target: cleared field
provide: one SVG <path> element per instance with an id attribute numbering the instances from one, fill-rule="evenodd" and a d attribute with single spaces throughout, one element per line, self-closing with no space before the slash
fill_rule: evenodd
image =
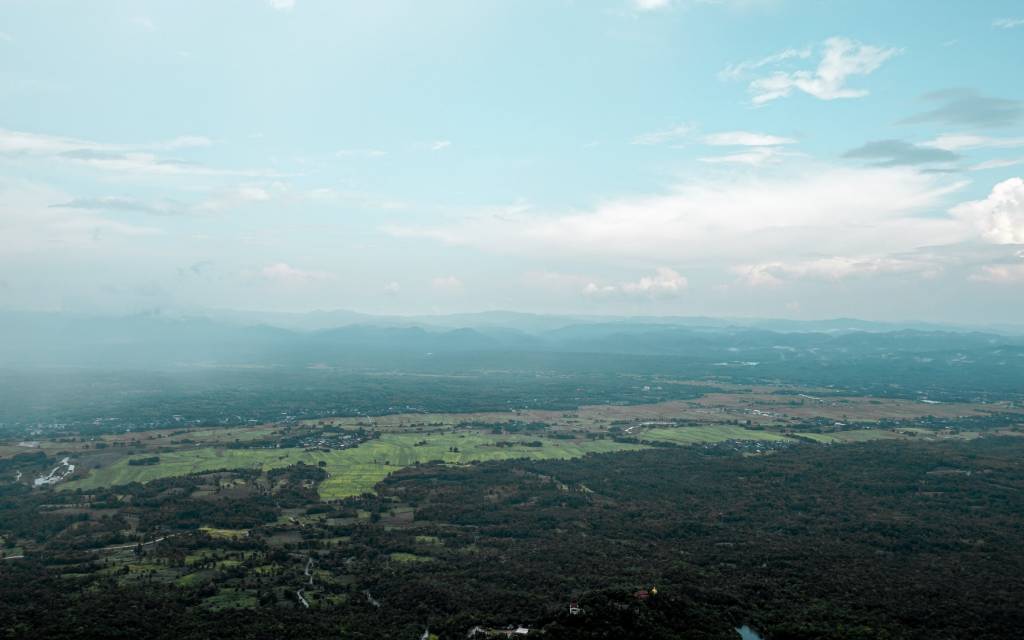
<path id="1" fill-rule="evenodd" d="M 246 537 L 249 535 L 249 530 L 245 529 L 228 529 L 209 527 L 200 527 L 200 530 L 213 538 L 226 539 L 238 539 Z"/>
<path id="2" fill-rule="evenodd" d="M 821 443 L 829 444 L 842 442 L 833 434 L 829 433 L 795 433 L 794 435 L 798 436 Z"/>
<path id="3" fill-rule="evenodd" d="M 642 447 L 605 440 L 571 441 L 544 439 L 541 447 L 525 446 L 526 439 L 471 432 L 466 434 L 447 434 L 431 437 L 414 434 L 401 434 L 387 435 L 353 450 L 311 455 L 324 456 L 330 476 L 320 487 L 320 495 L 326 499 L 333 499 L 371 491 L 374 485 L 393 471 L 410 465 L 437 460 L 455 464 L 481 461 L 523 458 L 540 459 L 563 459 L 579 457 L 585 454 L 632 450 Z M 498 446 L 499 442 L 510 443 L 506 446 Z M 425 445 L 415 446 L 424 441 Z"/>
<path id="4" fill-rule="evenodd" d="M 62 488 L 71 489 L 88 489 L 137 482 L 147 482 L 155 479 L 223 469 L 241 469 L 245 468 L 266 469 L 288 466 L 301 460 L 309 463 L 311 458 L 301 449 L 251 449 L 226 449 L 207 447 L 198 447 L 191 450 L 162 453 L 158 464 L 133 466 L 128 462 L 138 456 L 124 458 L 109 466 L 95 469 L 83 479 L 66 483 Z"/>
<path id="5" fill-rule="evenodd" d="M 791 440 L 785 436 L 774 432 L 747 429 L 742 427 L 731 425 L 714 425 L 697 427 L 664 427 L 638 431 L 635 435 L 640 439 L 685 445 L 720 442 L 730 440 L 765 441 L 772 441 Z"/>
<path id="6" fill-rule="evenodd" d="M 434 560 L 434 558 L 427 556 L 422 556 L 414 554 L 401 552 L 394 552 L 390 554 L 390 558 L 392 561 L 405 563 L 416 562 L 429 562 Z"/>
<path id="7" fill-rule="evenodd" d="M 549 423 L 555 431 L 585 430 L 590 431 L 607 431 L 613 423 L 653 421 L 676 421 L 712 423 L 732 419 L 748 420 L 757 425 L 787 425 L 818 417 L 839 421 L 876 421 L 883 418 L 911 420 L 925 416 L 951 418 L 988 415 L 995 412 L 1011 412 L 1024 414 L 1022 409 L 1005 402 L 987 404 L 943 403 L 937 404 L 905 399 L 877 398 L 862 396 L 816 396 L 817 390 L 788 388 L 785 395 L 773 393 L 782 387 L 738 387 L 725 393 L 710 393 L 694 399 L 631 405 L 584 405 L 573 411 L 528 410 L 499 412 L 455 413 L 402 413 L 372 417 L 348 417 L 306 421 L 307 424 L 326 423 L 352 428 L 360 426 L 387 432 L 415 429 L 450 428 L 462 422 L 473 421 L 499 423 L 511 421 Z"/>
<path id="8" fill-rule="evenodd" d="M 885 418 L 910 419 L 926 416 L 953 418 L 968 416 L 988 415 L 994 412 L 1008 412 L 1021 413 L 1021 409 L 1005 402 L 988 404 L 946 403 L 928 403 L 912 400 L 861 396 L 817 397 L 810 393 L 799 395 L 792 395 L 778 395 L 771 393 L 710 393 L 687 403 L 690 407 L 697 406 L 728 412 L 751 412 L 755 410 L 783 419 L 803 419 L 823 417 L 839 421 L 870 421 Z"/>
<path id="9" fill-rule="evenodd" d="M 873 429 L 861 429 L 857 430 L 841 431 L 833 434 L 839 442 L 848 443 L 862 442 L 876 440 L 886 440 L 907 439 L 904 435 L 885 430 Z"/>
<path id="10" fill-rule="evenodd" d="M 830 433 L 804 433 L 794 434 L 822 443 L 850 443 L 863 442 L 875 440 L 883 440 L 906 439 L 905 435 L 885 430 L 875 429 L 860 429 L 856 430 L 842 431 Z"/>
<path id="11" fill-rule="evenodd" d="M 245 427 L 222 427 L 190 430 L 178 437 L 187 438 L 204 443 L 229 442 L 236 440 L 245 441 L 266 437 L 274 430 L 273 425 L 260 425 Z"/>
<path id="12" fill-rule="evenodd" d="M 225 449 L 206 447 L 162 454 L 158 465 L 132 466 L 127 457 L 108 467 L 93 470 L 88 477 L 65 484 L 66 489 L 88 489 L 221 469 L 270 469 L 288 466 L 300 462 L 317 466 L 322 460 L 330 477 L 320 485 L 320 496 L 325 499 L 335 499 L 372 491 L 374 485 L 391 473 L 407 466 L 436 460 L 454 464 L 480 461 L 525 458 L 541 459 L 578 457 L 590 453 L 632 450 L 642 447 L 605 440 L 574 441 L 545 439 L 540 447 L 526 446 L 527 439 L 471 432 L 427 436 L 420 434 L 387 434 L 353 449 L 325 452 L 296 449 Z"/>

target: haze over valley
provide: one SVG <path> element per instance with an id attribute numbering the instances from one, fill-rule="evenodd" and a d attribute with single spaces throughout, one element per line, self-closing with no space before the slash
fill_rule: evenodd
<path id="1" fill-rule="evenodd" d="M 622 639 L 655 640 L 1005 640 L 1024 629 L 1024 83 L 1024 10 L 1012 0 L 971 3 L 779 0 L 384 0 L 368 3 L 315 0 L 0 0 L 0 637 L 28 640 L 303 640 Z"/>

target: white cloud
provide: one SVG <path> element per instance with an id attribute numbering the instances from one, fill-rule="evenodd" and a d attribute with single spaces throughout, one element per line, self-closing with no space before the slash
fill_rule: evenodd
<path id="1" fill-rule="evenodd" d="M 630 295 L 644 295 L 654 297 L 679 295 L 688 287 L 688 280 L 673 269 L 665 267 L 659 267 L 653 276 L 645 276 L 634 282 L 628 282 L 620 286 L 621 291 Z"/>
<path id="2" fill-rule="evenodd" d="M 165 142 L 152 145 L 152 148 L 172 150 L 175 149 L 210 147 L 214 142 L 207 137 L 194 135 L 186 135 L 180 136 Z"/>
<path id="3" fill-rule="evenodd" d="M 55 155 L 63 152 L 86 148 L 98 148 L 102 145 L 72 138 L 22 132 L 0 129 L 0 153 L 26 155 Z"/>
<path id="4" fill-rule="evenodd" d="M 334 203 L 347 206 L 383 210 L 400 210 L 410 208 L 410 204 L 404 201 L 385 197 L 370 193 L 358 191 L 348 191 L 340 190 L 329 187 L 313 188 L 304 193 L 303 197 L 314 202 L 329 203 Z"/>
<path id="5" fill-rule="evenodd" d="M 1014 265 L 991 265 L 983 266 L 977 273 L 970 275 L 970 280 L 978 282 L 986 282 L 1000 284 L 1009 284 L 1024 283 L 1024 264 L 1018 264 Z"/>
<path id="6" fill-rule="evenodd" d="M 284 11 L 289 11 L 293 9 L 296 3 L 296 0 L 267 0 L 267 3 L 272 9 Z"/>
<path id="7" fill-rule="evenodd" d="M 796 155 L 781 151 L 778 147 L 770 146 L 759 146 L 757 147 L 752 147 L 747 150 L 735 153 L 716 156 L 701 157 L 697 158 L 702 162 L 715 164 L 715 163 L 738 164 L 753 166 L 761 166 L 778 162 L 786 155 Z"/>
<path id="8" fill-rule="evenodd" d="M 845 84 L 850 77 L 870 74 L 876 70 L 887 60 L 900 53 L 900 49 L 876 47 L 841 37 L 832 37 L 823 42 L 823 53 L 815 70 L 777 71 L 769 75 L 752 80 L 748 88 L 753 95 L 753 102 L 758 105 L 789 96 L 795 89 L 820 99 L 827 100 L 862 97 L 868 95 L 868 90 L 848 88 Z M 731 69 L 743 68 L 744 71 L 776 64 L 780 61 L 791 59 L 794 55 L 779 58 L 777 55 L 751 63 L 744 63 Z M 725 77 L 738 77 L 734 71 Z"/>
<path id="9" fill-rule="evenodd" d="M 439 140 L 430 144 L 430 151 L 439 151 L 448 148 L 452 145 L 451 141 L 447 140 Z"/>
<path id="10" fill-rule="evenodd" d="M 761 166 L 778 162 L 786 155 L 797 155 L 782 151 L 782 145 L 796 144 L 796 140 L 788 138 L 767 134 L 744 131 L 731 131 L 706 135 L 703 139 L 705 144 L 713 146 L 731 146 L 746 147 L 746 150 L 718 156 L 702 157 L 698 160 L 707 163 L 715 163 L 738 164 L 754 166 Z"/>
<path id="11" fill-rule="evenodd" d="M 202 214 L 221 212 L 249 204 L 264 203 L 286 194 L 286 187 L 279 183 L 272 183 L 266 186 L 245 184 L 216 191 L 204 199 L 194 203 L 189 203 L 167 198 L 158 198 L 146 199 L 120 195 L 92 197 L 78 197 L 62 202 L 53 203 L 49 207 L 90 211 L 139 213 L 164 216 L 169 215 Z"/>
<path id="12" fill-rule="evenodd" d="M 716 146 L 769 146 L 795 144 L 796 140 L 788 138 L 767 134 L 743 131 L 732 131 L 706 135 L 703 139 L 705 144 Z"/>
<path id="13" fill-rule="evenodd" d="M 132 22 L 137 26 L 146 31 L 154 31 L 155 27 L 154 23 L 151 18 L 143 16 L 133 18 Z"/>
<path id="14" fill-rule="evenodd" d="M 671 4 L 671 0 L 632 0 L 633 7 L 641 11 L 653 11 L 668 8 Z"/>
<path id="15" fill-rule="evenodd" d="M 152 152 L 209 146 L 212 142 L 208 138 L 190 135 L 153 143 L 129 144 L 104 143 L 75 138 L 0 129 L 0 155 L 19 157 L 52 159 L 106 171 L 169 175 L 220 176 L 275 176 L 275 172 L 260 170 L 238 170 L 214 168 L 188 161 L 164 157 Z"/>
<path id="16" fill-rule="evenodd" d="M 688 279 L 669 267 L 657 267 L 653 275 L 642 277 L 635 281 L 618 284 L 598 284 L 594 282 L 590 282 L 583 287 L 583 294 L 589 296 L 611 296 L 615 295 L 639 297 L 660 298 L 666 298 L 675 297 L 683 293 L 688 288 Z"/>
<path id="17" fill-rule="evenodd" d="M 790 167 L 780 175 L 733 175 L 683 183 L 667 194 L 612 200 L 587 211 L 549 212 L 530 210 L 517 213 L 471 215 L 437 226 L 392 225 L 383 230 L 393 236 L 430 239 L 449 244 L 475 247 L 493 254 L 520 254 L 548 258 L 554 255 L 565 259 L 628 260 L 653 267 L 670 262 L 681 266 L 697 263 L 755 264 L 799 255 L 886 255 L 925 246 L 958 242 L 975 235 L 971 227 L 959 218 L 921 214 L 943 209 L 946 198 L 964 184 L 946 174 L 923 173 L 907 167 L 837 167 L 813 164 Z"/>
<path id="18" fill-rule="evenodd" d="M 335 152 L 336 157 L 365 157 L 370 158 L 381 157 L 387 155 L 387 152 L 379 149 L 367 148 L 369 149 L 341 149 Z"/>
<path id="19" fill-rule="evenodd" d="M 776 0 L 628 0 L 634 10 L 644 12 L 651 12 L 668 9 L 678 6 L 682 8 L 687 8 L 700 5 L 731 8 L 729 9 L 741 10 L 774 4 Z"/>
<path id="20" fill-rule="evenodd" d="M 618 288 L 614 285 L 599 285 L 590 281 L 583 289 L 583 293 L 589 296 L 612 295 L 618 292 Z"/>
<path id="21" fill-rule="evenodd" d="M 215 170 L 195 164 L 160 158 L 154 154 L 138 152 L 118 153 L 98 152 L 90 150 L 83 150 L 63 153 L 58 157 L 62 160 L 105 171 L 141 173 L 168 175 L 222 175 L 221 171 Z"/>
<path id="22" fill-rule="evenodd" d="M 9 43 L 14 42 L 14 37 L 9 34 L 5 32 L 0 32 L 0 42 L 4 42 Z"/>
<path id="23" fill-rule="evenodd" d="M 137 244 L 140 238 L 163 236 L 163 230 L 157 227 L 131 224 L 102 217 L 89 208 L 51 206 L 57 203 L 66 203 L 74 201 L 65 192 L 43 185 L 21 181 L 0 179 L 0 256 L 6 256 L 41 252 L 65 257 L 68 251 L 109 250 L 113 242 Z"/>
<path id="24" fill-rule="evenodd" d="M 1003 168 L 1024 164 L 1024 158 L 1018 158 L 1014 159 L 994 159 L 978 163 L 968 168 L 972 171 L 978 171 Z"/>
<path id="25" fill-rule="evenodd" d="M 797 261 L 775 261 L 749 265 L 743 265 L 733 268 L 743 281 L 752 286 L 775 286 L 789 280 L 805 279 L 834 281 L 859 276 L 871 276 L 887 274 L 901 274 L 914 273 L 926 277 L 934 277 L 942 268 L 932 261 L 901 258 L 870 256 L 853 257 L 847 256 L 833 256 L 831 257 Z"/>
<path id="26" fill-rule="evenodd" d="M 435 277 L 431 281 L 431 286 L 436 290 L 447 292 L 455 292 L 460 291 L 463 287 L 462 281 L 458 278 L 452 275 Z"/>
<path id="27" fill-rule="evenodd" d="M 113 211 L 143 213 L 155 215 L 178 215 L 187 211 L 187 207 L 181 203 L 171 199 L 157 199 L 149 201 L 125 196 L 102 196 L 96 197 L 74 198 L 66 202 L 51 204 L 50 208 L 60 208 L 90 211 L 111 212 Z"/>
<path id="28" fill-rule="evenodd" d="M 970 134 L 943 134 L 933 139 L 920 144 L 920 145 L 950 151 L 954 151 L 983 148 L 1009 148 L 1024 147 L 1024 138 L 999 138 Z"/>
<path id="29" fill-rule="evenodd" d="M 1024 181 L 1019 176 L 996 184 L 989 195 L 983 200 L 962 203 L 951 210 L 953 214 L 973 225 L 986 241 L 996 244 L 1024 244 Z"/>
<path id="30" fill-rule="evenodd" d="M 618 284 L 598 284 L 590 281 L 583 289 L 583 294 L 590 296 L 604 296 L 619 295 L 640 297 L 661 298 L 674 297 L 683 293 L 688 288 L 688 280 L 675 270 L 667 267 L 658 267 L 653 275 L 642 277 L 635 281 Z"/>
<path id="31" fill-rule="evenodd" d="M 70 137 L 0 129 L 0 153 L 26 155 L 50 155 L 87 150 L 98 152 L 119 152 L 169 150 L 212 146 L 212 141 L 207 137 L 195 135 L 184 135 L 169 140 L 152 143 L 130 144 L 121 144 L 105 143 Z"/>
<path id="32" fill-rule="evenodd" d="M 997 28 L 1010 29 L 1024 26 L 1024 18 L 1001 18 L 993 21 L 993 26 Z"/>
<path id="33" fill-rule="evenodd" d="M 809 47 L 802 49 L 787 49 L 782 51 L 757 60 L 747 61 L 728 66 L 719 73 L 720 79 L 738 79 L 744 76 L 750 72 L 768 66 L 772 66 L 793 59 L 804 59 L 809 58 L 812 54 L 812 49 Z"/>
<path id="34" fill-rule="evenodd" d="M 218 191 L 192 208 L 193 212 L 200 213 L 215 213 L 230 210 L 242 206 L 268 202 L 276 196 L 282 196 L 285 192 L 285 186 L 276 183 L 269 185 L 259 185 L 245 184 Z"/>
<path id="35" fill-rule="evenodd" d="M 687 136 L 695 128 L 691 125 L 687 124 L 681 124 L 659 131 L 642 134 L 632 139 L 631 144 L 638 145 L 654 145 L 681 140 Z"/>
<path id="36" fill-rule="evenodd" d="M 274 282 L 285 284 L 306 284 L 326 280 L 331 278 L 330 274 L 320 271 L 313 271 L 300 269 L 283 262 L 280 262 L 263 267 L 259 273 L 262 278 Z"/>
<path id="37" fill-rule="evenodd" d="M 271 197 L 270 193 L 263 187 L 248 185 L 244 185 L 236 188 L 233 193 L 239 200 L 249 202 L 259 202 L 269 200 Z"/>
<path id="38" fill-rule="evenodd" d="M 400 284 L 396 281 L 392 281 L 384 284 L 383 290 L 385 294 L 390 296 L 394 296 L 399 294 L 401 290 Z"/>

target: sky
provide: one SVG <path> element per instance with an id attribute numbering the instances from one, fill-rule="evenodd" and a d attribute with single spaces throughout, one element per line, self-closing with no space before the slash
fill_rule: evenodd
<path id="1" fill-rule="evenodd" d="M 828 318 L 986 323 L 1020 322 L 1024 304 L 1024 4 L 1011 1 L 585 0 L 351 0 L 0 0 L 0 309 L 119 313 L 237 309 L 298 312 L 339 308 L 398 315 L 503 310 L 549 313 Z"/>

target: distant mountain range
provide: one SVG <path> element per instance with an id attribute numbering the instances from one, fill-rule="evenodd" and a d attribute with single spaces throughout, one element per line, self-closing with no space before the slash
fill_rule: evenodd
<path id="1" fill-rule="evenodd" d="M 547 316 L 508 312 L 427 316 L 372 316 L 344 311 L 303 314 L 278 314 L 220 311 L 194 317 L 153 314 L 113 317 L 57 313 L 0 312 L 0 368 L 29 365 L 106 366 L 165 366 L 207 364 L 290 365 L 349 362 L 356 354 L 360 363 L 371 362 L 370 354 L 410 354 L 421 358 L 436 354 L 513 352 L 619 354 L 674 356 L 704 361 L 758 361 L 800 356 L 818 358 L 833 354 L 845 358 L 890 352 L 906 354 L 949 354 L 1024 348 L 1024 332 L 995 327 L 985 331 L 925 324 L 889 324 L 850 319 L 815 321 L 704 318 Z"/>
<path id="2" fill-rule="evenodd" d="M 848 318 L 816 320 L 798 320 L 763 318 L 742 318 L 695 316 L 623 316 L 538 314 L 508 311 L 485 311 L 481 312 L 431 315 L 377 315 L 341 310 L 294 313 L 224 310 L 211 310 L 193 315 L 234 324 L 251 325 L 259 324 L 300 331 L 311 331 L 355 325 L 438 328 L 512 329 L 526 333 L 538 333 L 576 325 L 655 325 L 702 328 L 754 328 L 780 332 L 849 332 L 854 331 L 885 332 L 909 329 L 923 331 L 979 332 L 1012 335 L 1024 335 L 1024 325 L 966 325 L 922 322 L 882 322 Z"/>

